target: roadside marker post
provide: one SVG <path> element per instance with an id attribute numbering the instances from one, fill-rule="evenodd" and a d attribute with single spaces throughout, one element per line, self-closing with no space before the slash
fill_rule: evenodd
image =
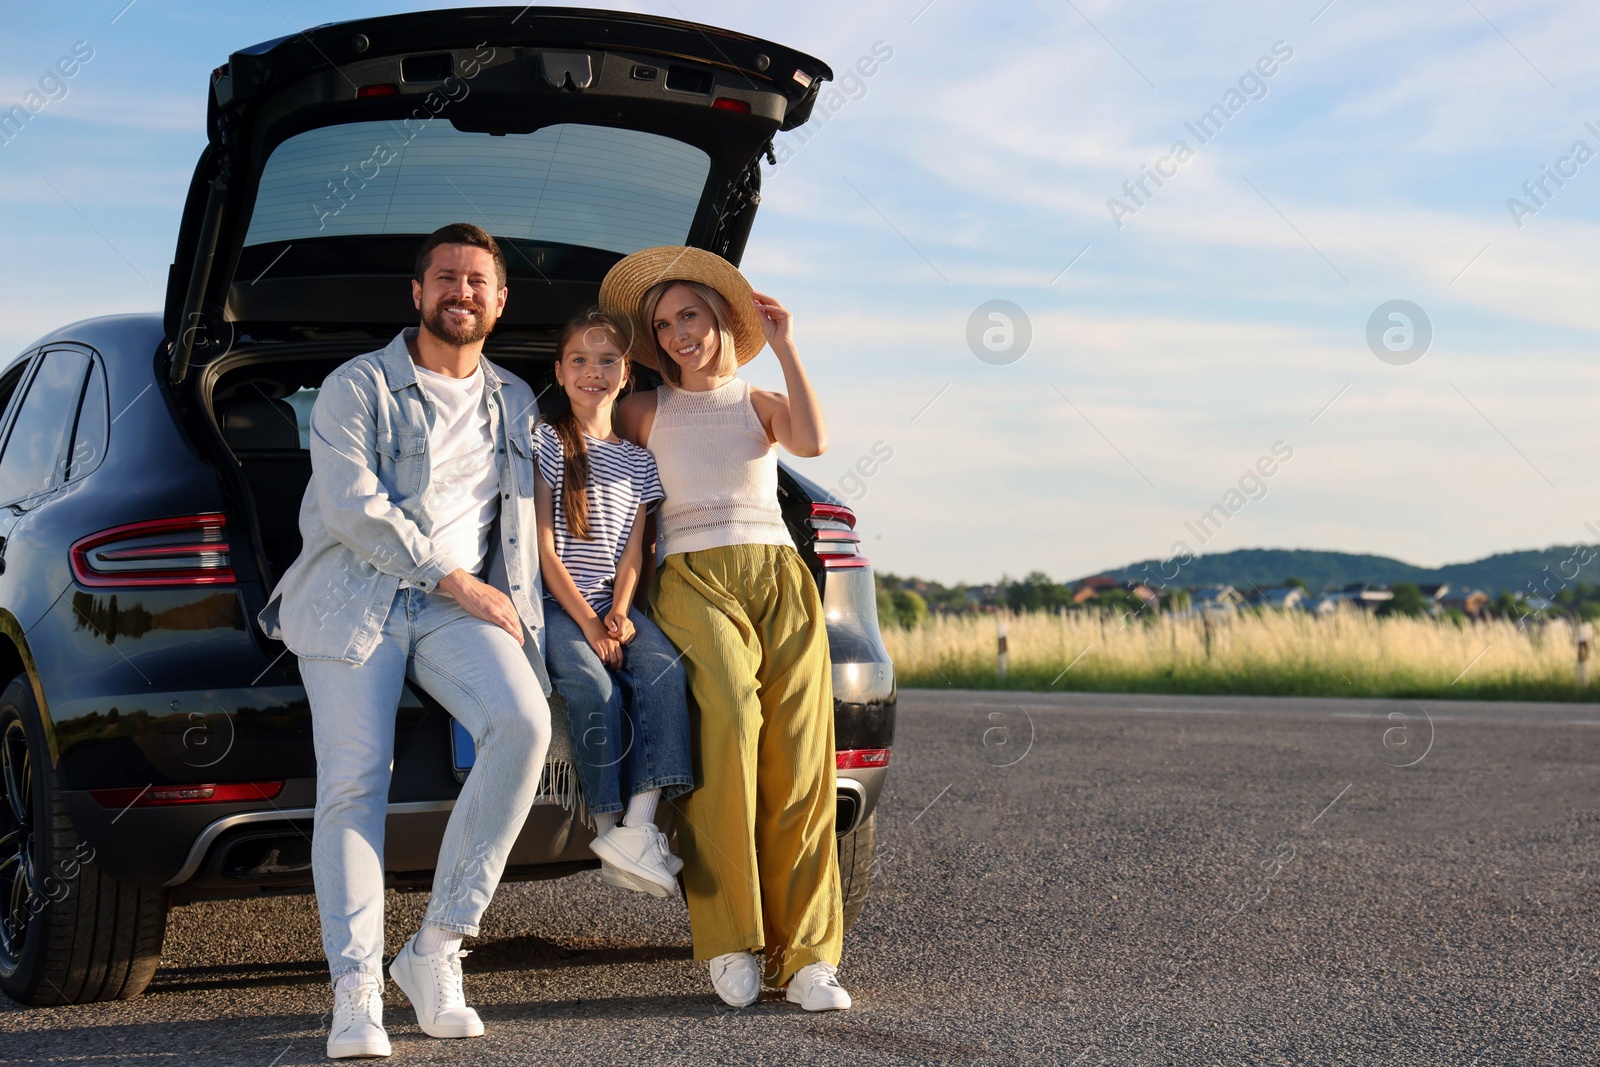
<path id="1" fill-rule="evenodd" d="M 999 681 L 1002 686 L 1006 683 L 1008 668 L 1007 625 L 1004 618 L 997 620 L 997 664 Z"/>
<path id="2" fill-rule="evenodd" d="M 1578 688 L 1587 688 L 1589 681 L 1589 672 L 1588 661 L 1590 656 L 1593 633 L 1593 626 L 1591 622 L 1585 621 L 1579 624 L 1576 629 L 1577 662 L 1576 671 L 1576 679 Z"/>

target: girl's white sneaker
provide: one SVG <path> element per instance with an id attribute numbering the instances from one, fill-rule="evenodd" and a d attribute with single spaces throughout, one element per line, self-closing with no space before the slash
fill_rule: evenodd
<path id="1" fill-rule="evenodd" d="M 824 962 L 815 962 L 801 968 L 789 982 L 786 992 L 787 1001 L 798 1004 L 808 1011 L 845 1010 L 852 1006 L 851 998 L 838 982 L 835 968 Z"/>
<path id="2" fill-rule="evenodd" d="M 605 878 L 609 885 L 623 884 L 660 898 L 669 897 L 678 886 L 671 867 L 665 838 L 653 824 L 646 823 L 633 827 L 619 825 L 593 840 L 588 847 L 608 866 L 627 878 L 619 879 Z"/>

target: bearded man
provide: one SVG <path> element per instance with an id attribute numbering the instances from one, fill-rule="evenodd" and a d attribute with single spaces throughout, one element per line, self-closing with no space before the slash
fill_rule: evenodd
<path id="1" fill-rule="evenodd" d="M 406 679 L 432 695 L 472 735 L 476 756 L 446 825 L 423 926 L 401 949 L 389 970 L 431 1037 L 482 1036 L 483 1023 L 464 999 L 460 958 L 463 937 L 475 934 L 537 791 L 550 735 L 548 681 L 539 649 L 543 624 L 531 430 L 539 414 L 529 385 L 483 358 L 482 347 L 508 299 L 505 259 L 493 238 L 477 226 L 458 222 L 432 233 L 419 250 L 411 293 L 422 320 L 380 349 L 348 361 L 324 380 L 310 417 L 311 480 L 299 515 L 305 548 L 279 583 L 259 622 L 296 654 L 311 710 L 318 772 L 312 869 L 322 933 L 336 999 L 327 1055 L 337 1058 L 391 1054 L 382 1019 L 384 932 L 384 832 L 398 705 Z"/>

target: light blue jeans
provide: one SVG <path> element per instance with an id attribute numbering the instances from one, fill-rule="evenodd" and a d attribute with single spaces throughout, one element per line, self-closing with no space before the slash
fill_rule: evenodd
<path id="1" fill-rule="evenodd" d="M 325 951 L 333 980 L 357 970 L 381 980 L 384 949 L 384 830 L 394 750 L 397 707 L 407 678 L 436 699 L 472 735 L 477 756 L 446 825 L 424 923 L 474 936 L 535 797 L 550 737 L 550 712 L 543 690 L 523 650 L 507 632 L 466 612 L 453 598 L 412 588 L 398 591 L 373 654 L 359 666 L 335 660 L 300 660 L 300 673 L 311 706 L 317 770 L 317 799 L 313 840 L 313 876 Z"/>

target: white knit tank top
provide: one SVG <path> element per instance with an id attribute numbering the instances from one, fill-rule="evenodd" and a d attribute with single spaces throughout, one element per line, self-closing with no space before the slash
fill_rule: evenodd
<path id="1" fill-rule="evenodd" d="M 795 545 L 784 522 L 777 498 L 777 457 L 750 399 L 750 385 L 738 377 L 710 391 L 686 391 L 664 383 L 657 391 L 657 407 L 647 446 L 655 456 L 665 499 L 657 515 L 660 556 L 741 544 Z"/>

